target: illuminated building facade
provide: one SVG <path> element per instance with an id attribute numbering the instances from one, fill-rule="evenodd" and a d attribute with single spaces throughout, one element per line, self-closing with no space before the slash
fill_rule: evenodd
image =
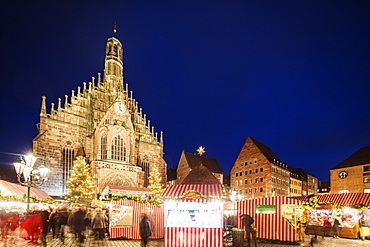
<path id="1" fill-rule="evenodd" d="M 339 163 L 334 167 L 330 171 L 330 194 L 343 193 L 370 193 L 370 146 L 367 146 L 360 149 L 343 161 Z"/>
<path id="2" fill-rule="evenodd" d="M 82 87 L 78 86 L 77 91 L 73 90 L 70 96 L 65 95 L 64 104 L 59 97 L 57 104 L 52 103 L 49 112 L 47 109 L 45 96 L 43 96 L 40 117 L 40 121 L 38 125 L 39 134 L 33 139 L 33 150 L 35 154 L 45 159 L 47 166 L 51 169 L 48 180 L 42 188 L 51 195 L 59 196 L 66 193 L 66 183 L 78 152 L 84 155 L 96 182 L 97 188 L 96 192 L 100 193 L 108 185 L 143 188 L 148 186 L 148 178 L 152 167 L 157 166 L 162 178 L 162 183 L 166 184 L 166 163 L 163 157 L 163 136 L 161 131 L 159 136 L 134 98 L 132 92 L 124 82 L 124 63 L 123 59 L 124 51 L 121 42 L 115 37 L 110 37 L 106 43 L 104 76 L 98 73 L 97 80 L 93 77 L 89 83 L 83 83 Z"/>
<path id="3" fill-rule="evenodd" d="M 276 196 L 299 196 L 312 193 L 308 191 L 308 187 L 312 187 L 317 189 L 317 179 L 301 170 L 304 174 L 297 173 L 295 169 L 290 167 L 285 163 L 281 162 L 272 150 L 252 137 L 248 136 L 230 172 L 230 189 L 236 191 L 245 198 L 267 197 Z M 303 189 L 306 184 L 307 189 Z"/>

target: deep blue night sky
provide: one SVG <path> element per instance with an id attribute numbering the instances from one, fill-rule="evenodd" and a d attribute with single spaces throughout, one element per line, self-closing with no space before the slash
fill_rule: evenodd
<path id="1" fill-rule="evenodd" d="M 49 113 L 51 103 L 69 94 L 104 69 L 105 40 L 113 35 L 113 24 L 117 22 L 117 36 L 125 47 L 125 79 L 156 131 L 164 131 L 165 157 L 169 167 L 177 165 L 182 150 L 193 153 L 200 145 L 205 146 L 208 156 L 217 158 L 225 173 L 228 174 L 248 134 L 271 148 L 281 161 L 295 168 L 301 168 L 324 181 L 329 180 L 329 170 L 359 149 L 370 144 L 370 1 L 306 1 L 188 0 L 146 1 L 138 0 L 124 1 L 5 1 L 0 18 L 1 80 L 0 165 L 10 165 L 17 157 L 8 153 L 22 154 L 31 148 L 33 139 L 37 134 L 42 95 L 46 95 Z"/>

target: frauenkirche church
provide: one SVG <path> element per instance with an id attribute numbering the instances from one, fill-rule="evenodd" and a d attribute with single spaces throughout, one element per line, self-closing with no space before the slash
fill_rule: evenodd
<path id="1" fill-rule="evenodd" d="M 115 36 L 107 39 L 106 46 L 105 64 L 103 80 L 98 72 L 97 80 L 93 77 L 91 82 L 79 86 L 76 91 L 72 90 L 71 96 L 65 95 L 64 103 L 59 97 L 57 104 L 51 103 L 51 110 L 47 112 L 46 97 L 42 97 L 40 120 L 38 127 L 39 133 L 33 141 L 33 151 L 36 156 L 44 157 L 46 164 L 50 170 L 47 181 L 42 187 L 49 195 L 60 196 L 67 193 L 66 184 L 76 156 L 84 155 L 97 185 L 97 193 L 101 193 L 108 185 L 142 188 L 148 186 L 148 178 L 152 167 L 156 166 L 161 174 L 163 185 L 166 181 L 166 163 L 163 157 L 163 133 L 158 134 L 139 106 L 124 81 L 123 45 Z"/>

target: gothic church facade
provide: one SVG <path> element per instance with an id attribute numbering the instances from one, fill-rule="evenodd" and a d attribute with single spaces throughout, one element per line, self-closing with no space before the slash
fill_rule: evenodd
<path id="1" fill-rule="evenodd" d="M 59 97 L 57 104 L 51 103 L 51 110 L 47 111 L 45 95 L 42 99 L 40 119 L 38 126 L 39 134 L 33 139 L 33 151 L 35 155 L 43 158 L 50 169 L 47 182 L 41 187 L 49 194 L 55 196 L 60 196 L 67 193 L 66 182 L 69 177 L 76 155 L 84 155 L 96 182 L 96 192 L 101 193 L 107 185 L 113 185 L 141 188 L 148 186 L 148 178 L 152 167 L 156 166 L 161 174 L 163 185 L 166 181 L 166 163 L 163 157 L 163 132 L 157 133 L 133 97 L 133 93 L 128 88 L 128 84 L 124 84 L 124 66 L 123 57 L 124 51 L 121 42 L 115 37 L 111 37 L 106 42 L 105 65 L 103 79 L 99 73 L 96 81 L 93 76 L 91 83 L 85 83 L 77 88 L 77 93 L 72 89 L 71 96 L 65 95 L 64 104 Z"/>

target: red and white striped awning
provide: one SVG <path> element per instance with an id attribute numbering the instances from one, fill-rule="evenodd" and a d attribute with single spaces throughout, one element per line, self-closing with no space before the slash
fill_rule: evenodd
<path id="1" fill-rule="evenodd" d="M 184 197 L 184 193 L 191 191 L 193 191 L 197 192 L 201 194 L 205 197 L 209 199 L 213 198 L 211 199 L 223 198 L 226 196 L 224 192 L 223 186 L 220 184 L 182 184 L 178 185 L 172 185 L 166 189 L 166 190 L 163 195 L 164 198 L 182 198 Z"/>
<path id="2" fill-rule="evenodd" d="M 13 183 L 2 180 L 0 180 L 0 194 L 3 196 L 10 195 L 14 195 L 22 199 L 24 195 L 27 195 L 27 187 L 22 186 L 18 184 Z M 36 199 L 41 200 L 51 199 L 51 198 L 47 193 L 42 190 L 34 188 L 31 188 L 30 192 L 30 196 L 32 197 L 36 197 Z"/>
<path id="3" fill-rule="evenodd" d="M 361 204 L 366 206 L 370 206 L 370 193 L 343 193 L 339 194 L 329 194 L 321 195 L 317 196 L 318 202 L 331 202 L 335 203 L 339 205 L 347 205 L 345 206 L 352 205 Z M 308 197 L 306 196 L 303 196 L 299 197 L 290 197 L 301 201 L 308 202 Z"/>

